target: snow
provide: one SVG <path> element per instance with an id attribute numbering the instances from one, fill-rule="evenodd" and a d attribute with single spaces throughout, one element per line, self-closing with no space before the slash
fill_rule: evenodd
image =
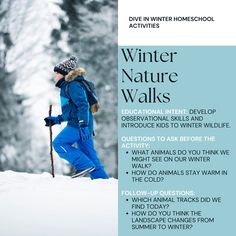
<path id="1" fill-rule="evenodd" d="M 118 220 L 118 181 L 112 178 L 105 180 L 100 179 L 91 181 L 89 177 L 84 177 L 72 179 L 67 176 L 57 175 L 54 179 L 49 173 L 35 174 L 23 173 L 10 171 L 0 172 L 0 220 L 1 224 L 0 231 L 0 235 L 7 236 L 55 236 L 75 235 L 94 236 L 117 236 Z"/>

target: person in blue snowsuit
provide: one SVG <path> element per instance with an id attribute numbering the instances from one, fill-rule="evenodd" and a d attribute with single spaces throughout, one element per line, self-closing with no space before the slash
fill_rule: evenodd
<path id="1" fill-rule="evenodd" d="M 57 116 L 50 116 L 45 118 L 46 126 L 60 124 L 66 121 L 67 125 L 57 136 L 53 141 L 53 147 L 60 157 L 68 161 L 77 171 L 77 175 L 89 173 L 92 180 L 100 178 L 104 179 L 108 179 L 108 176 L 105 171 L 103 166 L 100 161 L 94 148 L 93 137 L 93 117 L 87 95 L 85 89 L 80 81 L 84 79 L 85 70 L 82 68 L 76 68 L 77 60 L 76 56 L 72 56 L 68 59 L 58 64 L 54 67 L 56 87 L 60 88 L 60 94 L 62 114 Z"/>

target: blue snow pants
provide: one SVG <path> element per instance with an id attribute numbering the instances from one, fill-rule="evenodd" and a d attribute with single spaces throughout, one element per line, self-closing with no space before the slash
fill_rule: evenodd
<path id="1" fill-rule="evenodd" d="M 53 147 L 60 157 L 68 161 L 72 166 L 76 168 L 77 172 L 91 167 L 95 167 L 94 171 L 90 172 L 91 179 L 99 179 L 97 178 L 107 179 L 109 178 L 104 169 L 98 157 L 94 148 L 93 138 L 91 136 L 89 139 L 82 142 L 80 139 L 79 130 L 76 128 L 70 126 L 66 126 L 56 137 L 53 141 Z M 76 143 L 77 147 L 72 146 Z"/>

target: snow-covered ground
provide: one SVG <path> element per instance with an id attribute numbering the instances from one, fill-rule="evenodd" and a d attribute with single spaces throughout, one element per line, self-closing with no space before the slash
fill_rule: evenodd
<path id="1" fill-rule="evenodd" d="M 53 179 L 49 173 L 37 174 L 20 173 L 11 171 L 0 172 L 0 236 L 64 236 L 68 235 L 73 236 L 118 236 L 118 182 L 116 179 L 102 180 L 92 180 L 86 177 L 71 179 L 70 177 L 58 175 Z"/>

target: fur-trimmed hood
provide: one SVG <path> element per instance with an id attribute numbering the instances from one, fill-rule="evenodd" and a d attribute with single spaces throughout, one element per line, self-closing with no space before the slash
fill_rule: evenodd
<path id="1" fill-rule="evenodd" d="M 70 71 L 65 77 L 65 81 L 70 82 L 74 80 L 77 76 L 81 76 L 85 75 L 86 72 L 84 68 L 78 67 L 80 68 L 77 68 L 73 70 Z"/>

